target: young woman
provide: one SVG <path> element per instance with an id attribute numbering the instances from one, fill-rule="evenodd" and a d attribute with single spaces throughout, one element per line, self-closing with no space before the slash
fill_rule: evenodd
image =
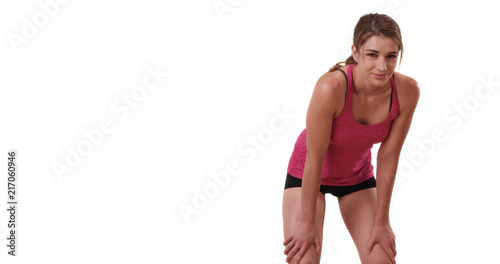
<path id="1" fill-rule="evenodd" d="M 357 248 L 362 263 L 395 263 L 396 251 L 395 238 L 389 219 L 389 209 L 400 153 L 411 123 L 413 114 L 416 108 L 420 92 L 419 84 L 412 78 L 395 71 L 399 52 L 404 53 L 399 25 L 389 16 L 381 14 L 367 14 L 360 18 L 355 28 L 351 55 L 345 62 L 344 67 L 339 62 L 318 79 L 312 95 L 306 117 L 306 127 L 298 137 L 288 164 L 287 175 L 283 197 L 283 219 L 285 255 L 287 263 L 319 263 L 320 259 L 325 208 L 325 194 L 330 193 L 338 198 L 339 206 L 343 220 Z M 371 149 L 374 143 L 381 143 L 377 156 L 377 171 L 375 180 L 371 158 Z"/>

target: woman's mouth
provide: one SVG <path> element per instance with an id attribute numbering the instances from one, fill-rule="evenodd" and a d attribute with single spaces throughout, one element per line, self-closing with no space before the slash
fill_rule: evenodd
<path id="1" fill-rule="evenodd" d="M 379 79 L 383 79 L 388 75 L 386 74 L 380 75 L 376 74 L 372 74 L 376 77 L 375 78 Z"/>

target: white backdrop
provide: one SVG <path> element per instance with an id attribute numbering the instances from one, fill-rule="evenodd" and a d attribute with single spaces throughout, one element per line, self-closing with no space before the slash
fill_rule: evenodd
<path id="1" fill-rule="evenodd" d="M 500 235 L 497 190 L 500 183 L 498 121 L 500 94 L 498 14 L 491 1 L 382 0 L 378 1 L 256 1 L 234 0 L 184 1 L 120 1 L 32 0 L 34 1 L 0 1 L 0 86 L 2 170 L 7 171 L 7 151 L 14 149 L 18 151 L 16 257 L 7 254 L 9 210 L 0 209 L 1 263 L 94 263 L 117 264 L 148 263 L 284 263 L 281 202 L 288 161 L 296 139 L 305 126 L 305 115 L 313 88 L 318 78 L 334 64 L 347 58 L 355 24 L 364 13 L 384 12 L 394 18 L 401 27 L 405 51 L 399 72 L 415 78 L 421 86 L 421 97 L 402 154 L 391 206 L 391 222 L 397 237 L 398 263 L 500 263 L 497 253 Z M 336 199 L 328 195 L 323 244 L 323 263 L 359 263 L 354 245 L 341 219 Z M 7 178 L 3 172 L 2 193 L 7 208 Z M 378 145 L 374 145 L 372 157 L 375 162 Z"/>

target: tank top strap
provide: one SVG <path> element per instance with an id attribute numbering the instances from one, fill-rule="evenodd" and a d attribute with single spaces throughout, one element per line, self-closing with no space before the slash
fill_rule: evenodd
<path id="1" fill-rule="evenodd" d="M 344 74 L 346 81 L 346 85 L 348 81 L 348 78 L 345 72 L 341 69 L 338 70 L 340 71 Z"/>
<path id="2" fill-rule="evenodd" d="M 392 88 L 396 87 L 395 82 L 395 77 L 394 73 L 393 73 L 390 79 L 391 84 Z"/>
<path id="3" fill-rule="evenodd" d="M 392 76 L 390 79 L 392 88 L 391 93 L 391 108 L 389 109 L 392 109 L 392 107 L 397 108 L 398 112 L 399 110 L 399 103 L 396 86 L 395 79 L 395 77 L 394 72 Z M 394 105 L 393 103 L 394 101 Z"/>
<path id="4" fill-rule="evenodd" d="M 347 90 L 348 82 L 348 78 L 346 73 L 341 69 L 339 69 L 344 75 L 345 76 L 346 84 L 346 88 L 345 99 L 347 97 L 347 93 L 348 89 Z"/>
<path id="5" fill-rule="evenodd" d="M 348 75 L 347 73 L 348 79 L 347 92 L 345 105 L 349 106 L 346 108 L 350 111 L 352 111 L 352 106 L 353 97 L 352 99 L 353 93 L 353 69 L 355 65 L 356 64 L 350 64 L 348 67 L 348 71 L 347 69 Z"/>

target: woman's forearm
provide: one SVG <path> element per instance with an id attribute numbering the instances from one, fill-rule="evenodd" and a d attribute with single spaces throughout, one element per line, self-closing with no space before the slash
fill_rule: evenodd
<path id="1" fill-rule="evenodd" d="M 375 225 L 383 225 L 389 223 L 389 214 L 391 198 L 394 184 L 395 180 L 395 175 L 387 174 L 378 174 L 377 177 L 377 209 L 375 221 Z"/>
<path id="2" fill-rule="evenodd" d="M 389 223 L 389 215 L 391 198 L 396 177 L 399 160 L 399 154 L 392 151 L 390 152 L 386 149 L 387 145 L 381 145 L 377 157 L 376 187 L 377 191 L 377 208 L 375 220 L 375 225 L 384 225 Z M 383 153 L 388 153 L 391 155 L 385 154 Z"/>
<path id="3" fill-rule="evenodd" d="M 302 181 L 301 196 L 301 205 L 300 218 L 302 221 L 314 223 L 315 213 L 316 209 L 317 197 L 320 187 L 321 179 L 321 166 L 322 162 L 312 162 L 306 160 L 304 170 Z"/>

